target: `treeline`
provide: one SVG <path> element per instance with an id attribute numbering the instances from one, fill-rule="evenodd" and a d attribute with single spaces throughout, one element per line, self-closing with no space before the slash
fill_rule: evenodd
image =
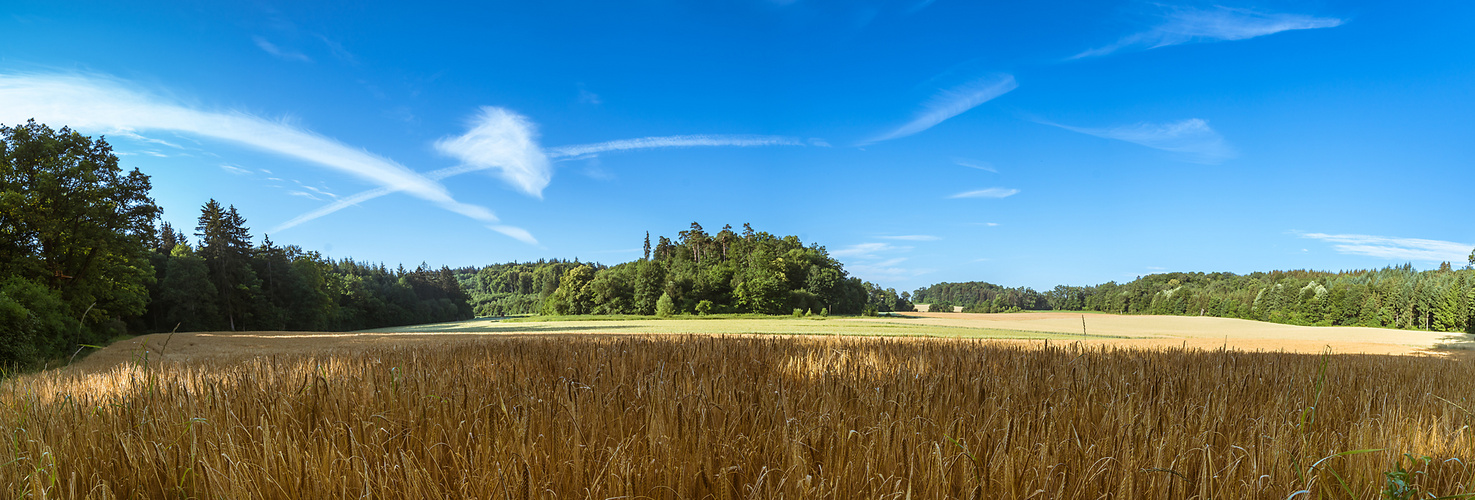
<path id="1" fill-rule="evenodd" d="M 1045 295 L 1027 287 L 1009 288 L 987 282 L 971 282 L 955 283 L 943 282 L 913 291 L 911 298 L 912 302 L 929 304 L 932 312 L 951 312 L 953 306 L 962 306 L 965 312 L 990 313 L 1048 309 L 1052 308 Z"/>
<path id="2" fill-rule="evenodd" d="M 22 126 L 0 128 L 0 366 L 29 365 L 41 360 L 73 355 L 78 349 L 130 332 L 221 330 L 349 330 L 471 318 L 472 309 L 451 269 L 394 270 L 349 260 L 336 261 L 294 246 L 279 247 L 266 238 L 256 246 L 243 217 L 233 207 L 225 208 L 213 200 L 202 207 L 193 241 L 169 225 L 155 226 L 161 211 L 149 194 L 151 180 L 136 169 L 123 171 L 106 140 L 89 138 L 67 128 L 55 130 L 32 121 Z"/>
<path id="3" fill-rule="evenodd" d="M 431 270 L 424 266 L 410 271 L 348 260 L 333 260 L 295 246 L 277 246 L 267 237 L 255 247 L 245 221 L 232 206 L 227 208 L 212 199 L 202 209 L 195 232 L 199 242 L 193 246 L 185 235 L 164 222 L 149 255 L 155 276 L 148 288 L 151 299 L 144 315 L 135 319 L 134 331 L 285 330 L 341 331 L 468 319 L 472 313 L 468 298 L 450 268 Z"/>
<path id="4" fill-rule="evenodd" d="M 1058 287 L 1052 292 L 1087 310 L 1135 314 L 1203 315 L 1240 318 L 1301 325 L 1334 326 L 1360 326 L 1471 332 L 1475 329 L 1475 270 L 1466 269 L 1456 270 L 1446 263 L 1436 270 L 1415 271 L 1411 265 L 1334 273 L 1313 271 L 1282 271 L 1241 275 L 1229 273 L 1168 273 L 1146 276 L 1125 284 L 1109 283 L 1092 287 Z"/>
<path id="5" fill-rule="evenodd" d="M 806 314 L 873 314 L 886 311 L 911 310 L 911 303 L 893 289 L 885 289 L 851 276 L 819 245 L 805 245 L 795 236 L 779 236 L 753 230 L 748 224 L 740 234 L 728 226 L 711 235 L 695 222 L 674 240 L 661 236 L 653 247 L 647 234 L 642 259 L 611 266 L 557 260 L 487 266 L 477 272 L 470 292 L 477 316 L 537 313 L 546 314 L 635 314 L 650 315 L 736 313 L 784 314 L 796 311 Z"/>
<path id="6" fill-rule="evenodd" d="M 1409 265 L 1379 269 L 1337 272 L 1301 271 L 1258 272 L 1242 275 L 1231 273 L 1163 273 L 1144 276 L 1127 283 L 1111 282 L 1094 286 L 1058 286 L 1043 294 L 1027 288 L 1010 289 L 982 282 L 936 284 L 916 291 L 912 298 L 919 303 L 945 302 L 964 306 L 968 312 L 1004 312 L 1012 310 L 1085 310 L 1126 314 L 1197 315 L 1238 318 L 1299 325 L 1328 326 L 1363 326 L 1475 333 L 1475 269 L 1455 269 L 1446 262 L 1436 270 L 1416 271 Z"/>

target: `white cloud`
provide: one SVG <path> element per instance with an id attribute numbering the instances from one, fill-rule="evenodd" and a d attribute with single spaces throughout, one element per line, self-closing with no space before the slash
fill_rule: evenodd
<path id="1" fill-rule="evenodd" d="M 301 191 L 289 191 L 288 193 L 289 195 L 303 197 L 314 200 L 321 201 L 321 199 L 309 193 Z"/>
<path id="2" fill-rule="evenodd" d="M 1216 164 L 1238 155 L 1219 133 L 1211 128 L 1205 120 L 1194 118 L 1168 123 L 1141 123 L 1103 128 L 1076 127 L 1045 121 L 1040 122 L 1075 132 L 1103 138 L 1125 141 L 1155 149 L 1184 154 L 1187 160 L 1199 163 Z"/>
<path id="3" fill-rule="evenodd" d="M 994 173 L 998 173 L 997 169 L 989 162 L 962 158 L 954 158 L 954 163 L 960 166 Z"/>
<path id="4" fill-rule="evenodd" d="M 1361 255 L 1396 261 L 1449 262 L 1465 262 L 1475 244 L 1411 238 L 1402 238 L 1352 234 L 1340 234 L 1306 233 L 1300 237 L 1332 243 L 1335 250 L 1341 254 Z"/>
<path id="5" fill-rule="evenodd" d="M 356 56 L 344 48 L 341 43 L 320 34 L 314 35 L 321 40 L 329 49 L 333 55 L 343 61 L 352 65 L 357 65 L 357 61 Z"/>
<path id="6" fill-rule="evenodd" d="M 237 175 L 250 175 L 253 173 L 249 170 L 228 164 L 221 164 L 219 167 L 223 170 L 229 173 Z"/>
<path id="7" fill-rule="evenodd" d="M 941 91 L 929 100 L 911 121 L 892 131 L 865 142 L 867 144 L 889 140 L 916 134 L 1017 88 L 1014 76 L 1005 74 L 980 78 L 959 86 Z"/>
<path id="8" fill-rule="evenodd" d="M 805 143 L 792 137 L 751 135 L 679 135 L 626 139 L 597 143 L 556 147 L 548 149 L 548 156 L 554 158 L 571 157 L 613 151 L 660 148 L 704 146 L 727 146 L 746 147 L 769 146 L 801 146 Z"/>
<path id="9" fill-rule="evenodd" d="M 873 280 L 889 280 L 909 278 L 932 272 L 932 269 L 919 269 L 898 267 L 909 259 L 905 257 L 898 257 L 893 254 L 912 251 L 912 246 L 900 246 L 882 242 L 872 242 L 852 245 L 829 253 L 834 258 L 847 260 L 845 268 L 854 275 Z"/>
<path id="10" fill-rule="evenodd" d="M 839 250 L 828 252 L 831 257 L 875 258 L 877 253 L 883 252 L 909 250 L 913 247 L 905 246 L 898 246 L 882 242 L 871 242 L 852 245 Z"/>
<path id="11" fill-rule="evenodd" d="M 527 244 L 534 245 L 540 244 L 527 230 L 515 226 L 499 225 L 489 225 L 488 228 L 492 230 L 510 237 Z"/>
<path id="12" fill-rule="evenodd" d="M 461 136 L 443 138 L 435 143 L 436 149 L 442 153 L 459 160 L 466 171 L 495 169 L 502 180 L 527 194 L 541 198 L 543 189 L 551 182 L 552 171 L 548 159 L 536 143 L 536 133 L 532 124 L 527 118 L 502 108 L 487 106 L 481 108 L 478 114 L 471 119 L 470 130 Z"/>
<path id="13" fill-rule="evenodd" d="M 1297 14 L 1267 13 L 1219 6 L 1211 10 L 1182 7 L 1171 9 L 1165 16 L 1163 22 L 1147 31 L 1130 35 L 1106 46 L 1085 51 L 1072 57 L 1074 59 L 1104 55 L 1123 50 L 1145 50 L 1188 43 L 1242 40 L 1286 31 L 1335 27 L 1345 23 L 1341 19 L 1317 17 Z"/>
<path id="14" fill-rule="evenodd" d="M 313 192 L 317 194 L 327 196 L 331 198 L 338 198 L 338 195 L 328 191 L 324 188 L 320 188 L 305 184 L 298 180 L 294 180 L 292 181 L 302 188 Z"/>
<path id="15" fill-rule="evenodd" d="M 941 239 L 940 237 L 931 235 L 899 235 L 897 236 L 883 236 L 880 238 L 884 239 L 906 241 L 936 241 Z"/>
<path id="16" fill-rule="evenodd" d="M 347 145 L 292 124 L 269 120 L 239 112 L 201 110 L 133 89 L 118 80 L 98 76 L 11 74 L 0 76 L 0 109 L 9 117 L 33 118 L 46 123 L 64 123 L 76 129 L 102 132 L 160 130 L 225 141 L 296 159 L 345 174 L 431 202 L 447 210 L 484 222 L 497 222 L 497 217 L 485 207 L 457 202 L 445 187 L 393 161 Z"/>
<path id="17" fill-rule="evenodd" d="M 947 197 L 951 199 L 970 198 L 992 198 L 999 199 L 1008 197 L 1017 194 L 1021 190 L 1015 189 L 994 187 L 971 191 L 963 192 Z"/>
<path id="18" fill-rule="evenodd" d="M 269 54 L 282 59 L 303 62 L 312 62 L 311 58 L 299 52 L 284 49 L 276 45 L 260 36 L 253 36 L 253 40 L 258 47 Z"/>
<path id="19" fill-rule="evenodd" d="M 586 104 L 597 105 L 602 104 L 602 100 L 599 95 L 584 88 L 579 88 L 578 102 Z"/>
<path id="20" fill-rule="evenodd" d="M 162 145 L 178 149 L 185 149 L 181 146 L 164 140 L 146 137 L 133 132 L 129 130 L 117 130 L 111 131 L 111 135 L 115 137 L 123 137 L 137 141 Z"/>

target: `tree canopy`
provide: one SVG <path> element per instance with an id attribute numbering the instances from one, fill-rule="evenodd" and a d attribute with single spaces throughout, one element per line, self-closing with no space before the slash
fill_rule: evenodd
<path id="1" fill-rule="evenodd" d="M 150 179 L 137 170 L 123 171 L 106 140 L 86 137 L 65 127 L 57 131 L 32 120 L 21 126 L 0 128 L 0 278 L 4 278 L 0 302 L 0 326 L 8 337 L 0 342 L 0 363 L 12 364 L 55 355 L 78 343 L 94 342 L 124 332 L 123 319 L 141 314 L 149 301 L 147 287 L 154 274 L 144 248 L 155 239 L 153 221 L 160 211 L 149 195 Z"/>

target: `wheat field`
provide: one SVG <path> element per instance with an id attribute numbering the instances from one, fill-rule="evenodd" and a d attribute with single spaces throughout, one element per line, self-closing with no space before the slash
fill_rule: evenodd
<path id="1" fill-rule="evenodd" d="M 632 336 L 487 339 L 440 346 L 379 347 L 348 352 L 158 362 L 156 354 L 139 350 L 132 361 L 100 371 L 56 370 L 8 378 L 0 391 L 0 487 L 16 498 L 638 498 L 667 499 L 794 498 L 1268 498 L 1427 498 L 1472 491 L 1471 393 L 1475 386 L 1475 365 L 1468 360 L 1405 356 L 1318 355 L 1187 349 L 1134 349 L 1054 343 L 1045 346 L 975 340 L 796 337 Z"/>

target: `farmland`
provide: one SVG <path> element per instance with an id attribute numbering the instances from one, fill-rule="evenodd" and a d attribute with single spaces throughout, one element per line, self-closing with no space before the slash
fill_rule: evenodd
<path id="1" fill-rule="evenodd" d="M 1469 490 L 1475 444 L 1469 426 L 1475 364 L 1459 356 L 1330 355 L 1191 348 L 1130 344 L 1154 338 L 1073 340 L 1060 333 L 1025 333 L 941 324 L 969 320 L 959 317 L 898 319 L 670 320 L 667 334 L 649 331 L 654 320 L 449 324 L 416 333 L 180 335 L 118 344 L 76 366 L 8 379 L 0 389 L 1 488 L 38 497 L 153 498 L 170 496 L 206 498 L 1029 498 L 1285 498 L 1298 490 L 1325 497 L 1374 498 L 1402 479 L 1405 491 L 1448 495 Z M 806 335 L 753 335 L 764 328 Z M 868 329 L 908 336 L 862 336 Z M 1087 317 L 1109 331 L 1106 317 Z"/>

